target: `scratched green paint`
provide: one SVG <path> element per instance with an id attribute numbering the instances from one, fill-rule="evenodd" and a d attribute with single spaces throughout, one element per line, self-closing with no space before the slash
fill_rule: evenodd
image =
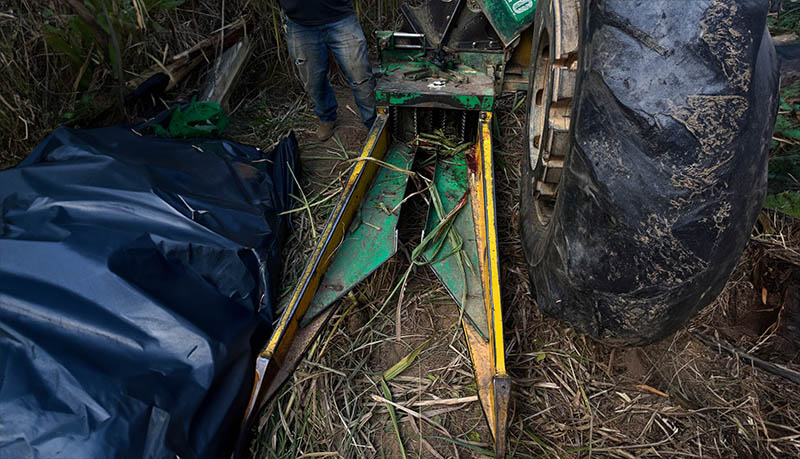
<path id="1" fill-rule="evenodd" d="M 383 91 L 376 91 L 376 101 L 380 103 L 381 102 L 387 102 L 391 105 L 403 105 L 407 104 L 413 100 L 421 97 L 421 94 L 411 93 L 387 93 Z"/>
<path id="2" fill-rule="evenodd" d="M 452 250 L 452 245 L 446 238 L 435 259 L 432 259 L 436 244 L 432 244 L 422 255 L 426 259 L 455 302 L 459 305 L 485 340 L 489 335 L 489 325 L 483 298 L 483 292 L 478 261 L 478 253 L 474 223 L 469 197 L 467 203 L 457 215 L 453 223 L 453 227 L 463 240 L 463 249 L 471 263 L 472 269 L 465 265 L 462 272 L 455 254 L 448 256 Z M 452 158 L 438 160 L 434 177 L 434 182 L 446 215 L 454 208 L 468 189 L 468 171 L 466 163 L 466 155 L 463 153 Z M 437 226 L 441 219 L 432 205 L 429 210 L 425 232 L 427 234 Z M 466 304 L 461 304 L 466 289 Z"/>
<path id="3" fill-rule="evenodd" d="M 504 62 L 503 53 L 499 52 L 494 53 L 488 52 L 459 52 L 458 56 L 461 63 L 472 68 L 485 73 L 487 72 L 490 66 L 496 67 L 502 65 Z"/>
<path id="4" fill-rule="evenodd" d="M 451 97 L 455 104 L 460 106 L 468 110 L 479 110 L 488 111 L 492 110 L 494 102 L 494 97 L 490 95 L 481 96 L 471 95 L 453 95 Z M 390 105 L 412 105 L 414 100 L 422 97 L 422 94 L 412 93 L 388 93 L 384 91 L 376 91 L 376 101 L 379 103 L 387 103 Z"/>
<path id="5" fill-rule="evenodd" d="M 403 200 L 409 176 L 382 166 L 376 176 L 375 181 L 365 198 L 334 258 L 324 276 L 308 310 L 301 321 L 301 326 L 306 326 L 319 314 L 340 298 L 396 253 L 397 249 L 397 241 L 396 228 L 400 210 L 392 214 L 385 211 L 394 209 Z M 385 162 L 405 170 L 410 169 L 413 158 L 410 147 L 396 143 L 386 154 Z"/>
<path id="6" fill-rule="evenodd" d="M 486 111 L 491 110 L 494 103 L 494 98 L 490 96 L 480 97 L 473 95 L 454 95 L 452 98 L 465 108 L 469 110 L 482 110 Z"/>

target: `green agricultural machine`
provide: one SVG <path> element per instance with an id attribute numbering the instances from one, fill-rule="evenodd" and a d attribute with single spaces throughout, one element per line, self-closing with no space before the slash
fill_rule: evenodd
<path id="1" fill-rule="evenodd" d="M 642 345 L 671 334 L 719 293 L 740 255 L 764 198 L 766 155 L 776 108 L 778 79 L 774 50 L 765 26 L 767 2 L 714 0 L 632 2 L 627 0 L 514 0 L 432 0 L 415 7 L 403 5 L 404 28 L 376 33 L 381 66 L 376 91 L 379 115 L 270 340 L 256 363 L 257 380 L 247 418 L 275 395 L 336 309 L 336 301 L 396 253 L 399 242 L 396 228 L 414 158 L 425 134 L 437 131 L 475 146 L 436 160 L 432 185 L 434 193 L 424 232 L 422 256 L 463 312 L 462 325 L 472 361 L 480 400 L 495 443 L 497 457 L 504 457 L 512 381 L 506 368 L 497 227 L 494 173 L 492 127 L 494 106 L 501 94 L 527 92 L 528 123 L 525 151 L 521 152 L 520 231 L 539 308 L 601 341 L 617 345 Z"/>

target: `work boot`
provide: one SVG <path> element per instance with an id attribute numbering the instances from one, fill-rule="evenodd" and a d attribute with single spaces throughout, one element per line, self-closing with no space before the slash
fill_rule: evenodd
<path id="1" fill-rule="evenodd" d="M 332 137 L 334 133 L 335 122 L 324 122 L 320 121 L 317 128 L 316 133 L 317 139 L 320 141 L 325 141 Z"/>

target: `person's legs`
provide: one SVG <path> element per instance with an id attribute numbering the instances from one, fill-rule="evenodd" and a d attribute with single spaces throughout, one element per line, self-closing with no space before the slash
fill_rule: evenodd
<path id="1" fill-rule="evenodd" d="M 336 121 L 338 105 L 336 101 L 333 89 L 328 80 L 328 72 L 329 66 L 328 49 L 324 41 L 324 30 L 320 27 L 305 27 L 286 19 L 286 34 L 289 51 L 299 72 L 302 83 L 315 105 L 314 110 L 322 123 L 332 123 Z"/>
<path id="2" fill-rule="evenodd" d="M 352 16 L 337 22 L 323 26 L 323 39 L 332 52 L 347 78 L 353 90 L 356 103 L 360 110 L 362 122 L 370 129 L 376 117 L 375 82 L 367 56 L 367 42 L 356 16 Z"/>

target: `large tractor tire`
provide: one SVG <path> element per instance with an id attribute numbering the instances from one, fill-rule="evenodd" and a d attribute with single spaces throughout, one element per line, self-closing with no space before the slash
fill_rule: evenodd
<path id="1" fill-rule="evenodd" d="M 779 75 L 773 44 L 766 27 L 768 0 L 647 0 L 539 0 L 534 27 L 527 152 L 522 164 L 520 219 L 522 241 L 539 308 L 599 340 L 613 345 L 643 345 L 662 339 L 682 326 L 695 312 L 709 304 L 722 290 L 748 239 L 765 197 L 767 155 L 777 108 Z"/>

